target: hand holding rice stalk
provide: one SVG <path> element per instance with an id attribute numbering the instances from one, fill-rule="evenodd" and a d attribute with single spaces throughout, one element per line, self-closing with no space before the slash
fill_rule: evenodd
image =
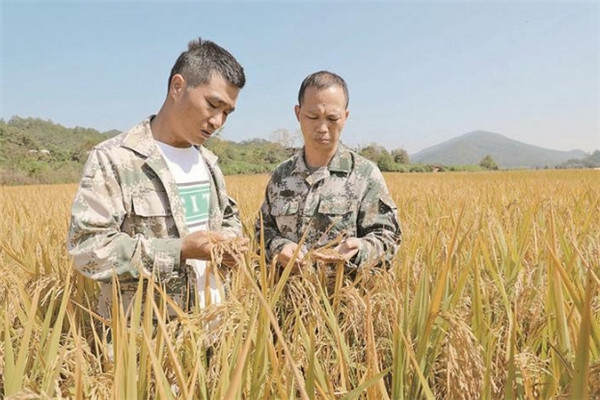
<path id="1" fill-rule="evenodd" d="M 314 260 L 329 262 L 346 262 L 352 259 L 358 252 L 360 244 L 360 239 L 352 237 L 345 240 L 333 248 L 327 247 L 315 250 L 311 255 Z"/>
<path id="2" fill-rule="evenodd" d="M 223 265 L 230 268 L 234 267 L 240 264 L 242 256 L 248 250 L 249 238 L 238 236 L 230 232 L 222 233 L 220 240 L 211 240 L 211 260 L 218 265 Z"/>
<path id="3" fill-rule="evenodd" d="M 239 237 L 229 232 L 203 231 L 197 231 L 186 236 L 183 240 L 181 252 L 181 259 L 188 259 L 211 260 L 218 264 L 222 264 L 231 267 L 235 266 L 240 258 L 242 253 L 248 250 L 248 246 L 249 240 L 244 237 Z"/>

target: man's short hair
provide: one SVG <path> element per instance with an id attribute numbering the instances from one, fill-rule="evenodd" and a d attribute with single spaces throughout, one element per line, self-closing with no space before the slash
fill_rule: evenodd
<path id="1" fill-rule="evenodd" d="M 178 74 L 182 75 L 188 85 L 194 87 L 208 83 L 215 73 L 219 74 L 232 85 L 240 89 L 245 85 L 245 76 L 243 68 L 233 56 L 228 51 L 211 41 L 198 39 L 189 42 L 187 51 L 182 52 L 176 61 L 171 70 L 168 83 L 168 88 L 170 88 L 171 81 L 174 75 Z"/>
<path id="2" fill-rule="evenodd" d="M 335 86 L 341 87 L 344 93 L 346 100 L 346 108 L 348 107 L 349 101 L 349 94 L 346 82 L 338 74 L 323 70 L 308 75 L 302 82 L 298 95 L 298 105 L 302 105 L 303 98 L 305 91 L 308 87 L 315 87 L 320 90 Z"/>

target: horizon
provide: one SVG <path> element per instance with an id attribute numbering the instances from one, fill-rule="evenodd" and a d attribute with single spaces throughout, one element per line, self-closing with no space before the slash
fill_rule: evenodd
<path id="1" fill-rule="evenodd" d="M 70 127 L 80 126 L 102 131 L 126 130 L 159 109 L 166 93 L 166 82 L 173 62 L 192 38 L 199 36 L 214 41 L 231 52 L 245 68 L 248 83 L 239 96 L 236 110 L 223 129 L 222 139 L 237 142 L 254 139 L 269 139 L 278 128 L 295 133 L 299 128 L 293 113 L 300 81 L 309 73 L 322 69 L 334 70 L 348 82 L 350 94 L 350 115 L 341 140 L 352 148 L 376 143 L 388 149 L 403 148 L 410 154 L 477 130 L 492 132 L 523 143 L 558 151 L 581 150 L 589 154 L 600 147 L 600 8 L 598 2 L 516 2 L 348 3 L 142 3 L 25 3 L 8 1 L 0 4 L 2 24 L 2 85 L 0 117 L 7 122 L 12 116 L 39 118 Z"/>
<path id="2" fill-rule="evenodd" d="M 413 153 L 407 151 L 410 157 L 415 156 L 420 153 L 446 143 L 474 133 L 481 133 L 497 135 L 501 136 L 506 139 L 517 142 L 522 145 L 539 147 L 541 149 L 553 151 L 570 152 L 581 151 L 588 155 L 592 155 L 595 151 L 600 151 L 600 148 L 592 150 L 588 152 L 581 149 L 559 150 L 547 147 L 543 147 L 520 141 L 497 132 L 492 132 L 479 129 L 458 135 L 454 137 L 432 145 Z M 97 131 L 101 134 L 107 134 L 113 131 L 121 133 L 125 132 L 116 129 L 101 131 L 92 127 L 80 126 L 73 126 L 69 127 L 48 119 L 44 119 L 36 117 L 29 117 L 13 116 L 13 117 L 25 119 L 39 119 L 46 122 L 62 126 L 67 129 L 81 128 L 84 129 L 93 129 Z M 250 138 L 246 138 L 237 141 L 224 137 L 220 134 L 212 136 L 220 140 L 232 142 L 240 144 L 245 141 L 260 140 L 267 140 L 274 143 L 278 141 L 273 138 L 264 138 L 258 137 Z M 378 143 L 359 144 L 354 146 L 349 146 L 342 139 L 340 143 L 354 150 L 359 151 L 360 149 L 370 145 L 384 146 Z M 294 141 L 294 145 L 290 148 L 299 149 L 302 145 L 302 143 L 296 144 L 297 141 Z M 8 123 L 10 119 L 6 121 L 4 118 L 0 118 L 0 122 Z M 385 149 L 388 151 L 395 150 L 393 149 Z M 207 142 L 210 143 L 210 137 Z"/>

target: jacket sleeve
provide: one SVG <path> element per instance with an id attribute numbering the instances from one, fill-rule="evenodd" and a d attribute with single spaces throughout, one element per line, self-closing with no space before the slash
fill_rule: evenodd
<path id="1" fill-rule="evenodd" d="M 282 236 L 277 225 L 276 217 L 272 214 L 269 193 L 271 182 L 268 183 L 265 193 L 265 197 L 260 209 L 260 214 L 257 219 L 255 226 L 255 240 L 258 248 L 260 248 L 260 242 L 261 228 L 264 235 L 264 242 L 266 254 L 266 258 L 269 263 L 272 260 L 274 256 L 278 254 L 287 243 L 292 243 L 292 241 Z M 261 215 L 262 217 L 262 227 L 261 224 Z"/>
<path id="2" fill-rule="evenodd" d="M 359 206 L 357 226 L 357 234 L 360 241 L 359 251 L 352 261 L 355 266 L 390 264 L 401 242 L 401 229 L 397 215 L 397 208 L 390 195 L 382 175 L 378 169 L 374 168 L 371 174 L 367 188 Z"/>
<path id="3" fill-rule="evenodd" d="M 236 201 L 228 195 L 224 176 L 219 166 L 215 164 L 212 169 L 214 172 L 214 181 L 218 191 L 219 205 L 222 218 L 221 227 L 221 232 L 229 232 L 234 234 L 237 236 L 241 236 L 243 232 L 242 224 L 240 219 L 238 206 Z"/>
<path id="4" fill-rule="evenodd" d="M 227 196 L 227 203 L 223 209 L 223 221 L 222 230 L 224 231 L 231 232 L 239 236 L 243 233 L 241 221 L 240 221 L 238 208 L 237 203 L 233 198 Z"/>
<path id="5" fill-rule="evenodd" d="M 73 258 L 75 267 L 84 275 L 94 280 L 108 282 L 114 276 L 123 281 L 138 279 L 140 275 L 149 277 L 154 270 L 157 279 L 168 280 L 179 275 L 181 239 L 148 237 L 138 233 L 132 236 L 120 230 L 127 212 L 128 212 L 117 170 L 107 155 L 100 149 L 94 149 L 85 166 L 83 176 L 72 207 L 70 227 L 68 232 L 67 247 Z"/>

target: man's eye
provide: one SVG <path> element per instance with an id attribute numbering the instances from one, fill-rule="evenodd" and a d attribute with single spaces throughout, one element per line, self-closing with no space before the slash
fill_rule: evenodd
<path id="1" fill-rule="evenodd" d="M 217 106 L 211 102 L 209 101 L 208 103 L 210 107 L 214 109 L 218 107 Z"/>
<path id="2" fill-rule="evenodd" d="M 316 120 L 318 118 L 315 116 L 308 115 L 307 118 L 312 120 Z"/>
<path id="3" fill-rule="evenodd" d="M 335 122 L 339 120 L 339 117 L 331 117 L 327 119 L 329 119 L 329 121 Z"/>

